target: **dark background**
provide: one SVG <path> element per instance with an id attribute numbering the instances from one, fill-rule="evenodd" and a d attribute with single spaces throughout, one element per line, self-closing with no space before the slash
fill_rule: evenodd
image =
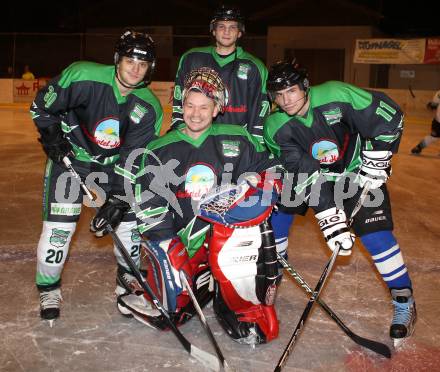
<path id="1" fill-rule="evenodd" d="M 2 5 L 2 21 L 0 25 L 0 32 L 86 32 L 88 28 L 140 25 L 206 26 L 210 21 L 213 11 L 221 2 L 212 0 L 136 1 L 127 2 L 112 0 L 86 1 L 82 0 L 66 2 L 48 0 L 30 3 L 16 2 Z M 246 26 L 251 33 L 264 34 L 268 25 L 290 25 L 294 26 L 313 25 L 374 25 L 391 36 L 407 37 L 440 35 L 439 8 L 437 0 L 427 1 L 357 0 L 353 1 L 341 0 L 324 1 L 320 0 L 295 0 L 283 1 L 256 0 L 236 2 L 247 19 Z"/>
<path id="2" fill-rule="evenodd" d="M 136 1 L 120 1 L 110 0 L 88 1 L 83 0 L 64 2 L 48 0 L 43 2 L 2 4 L 0 31 L 0 76 L 4 77 L 9 65 L 14 67 L 14 77 L 20 77 L 25 64 L 29 64 L 36 77 L 52 77 L 75 60 L 84 59 L 109 64 L 112 60 L 114 42 L 125 27 L 133 27 L 150 32 L 148 26 L 173 26 L 172 57 L 166 56 L 166 60 L 158 53 L 158 67 L 154 80 L 173 80 L 178 59 L 183 52 L 192 47 L 210 44 L 208 26 L 215 9 L 221 2 L 212 0 Z M 240 41 L 244 48 L 266 62 L 265 38 L 268 26 L 372 26 L 386 37 L 412 38 L 417 37 L 440 36 L 440 7 L 437 2 L 417 1 L 358 0 L 354 1 L 340 0 L 325 1 L 321 0 L 310 0 L 268 1 L 236 1 L 245 18 L 246 36 Z"/>

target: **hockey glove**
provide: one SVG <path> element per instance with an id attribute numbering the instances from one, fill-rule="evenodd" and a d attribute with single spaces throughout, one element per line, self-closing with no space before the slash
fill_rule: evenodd
<path id="1" fill-rule="evenodd" d="M 90 226 L 90 231 L 94 232 L 96 237 L 102 237 L 108 233 L 106 226 L 110 225 L 113 229 L 117 227 L 123 218 L 126 212 L 130 209 L 130 205 L 124 201 L 121 200 L 112 195 L 108 199 L 101 207 L 94 218 L 92 220 Z"/>
<path id="2" fill-rule="evenodd" d="M 358 174 L 357 181 L 363 188 L 367 182 L 370 182 L 370 189 L 376 189 L 382 186 L 387 180 L 391 174 L 391 165 L 390 165 L 392 154 L 390 151 L 362 151 L 362 164 Z"/>
<path id="3" fill-rule="evenodd" d="M 338 255 L 347 256 L 351 254 L 351 249 L 353 245 L 355 236 L 350 233 L 347 223 L 347 219 L 344 211 L 335 207 L 334 207 L 316 214 L 315 216 L 318 220 L 319 226 L 330 249 L 334 251 L 340 244 L 341 248 Z"/>
<path id="4" fill-rule="evenodd" d="M 48 157 L 56 163 L 63 165 L 62 159 L 66 156 L 70 154 L 72 150 L 72 146 L 69 141 L 65 137 L 60 126 L 56 124 L 46 128 L 38 128 L 41 135 L 39 139 Z"/>

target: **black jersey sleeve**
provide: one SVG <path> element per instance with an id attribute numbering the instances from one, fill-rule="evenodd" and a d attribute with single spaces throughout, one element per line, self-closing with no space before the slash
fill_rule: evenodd
<path id="1" fill-rule="evenodd" d="M 183 116 L 182 99 L 182 95 L 184 87 L 184 80 L 186 75 L 189 71 L 188 72 L 186 53 L 181 57 L 175 79 L 173 98 L 172 117 L 171 125 L 171 129 L 177 128 L 180 125 L 184 123 Z"/>
<path id="2" fill-rule="evenodd" d="M 365 149 L 372 150 L 397 152 L 400 142 L 403 129 L 404 119 L 403 113 L 399 106 L 389 97 L 384 93 L 377 91 L 367 91 L 351 85 L 340 83 L 341 88 L 339 88 L 344 94 L 349 105 L 344 114 L 343 120 L 351 126 L 354 132 L 359 132 L 366 144 Z"/>
<path id="3" fill-rule="evenodd" d="M 270 105 L 266 91 L 267 69 L 262 65 L 259 69 L 255 64 L 252 70 L 252 75 L 248 78 L 249 80 L 247 95 L 247 107 L 248 111 L 247 126 L 248 131 L 261 143 L 264 144 L 263 133 L 263 123 L 269 112 Z"/>
<path id="4" fill-rule="evenodd" d="M 30 108 L 32 118 L 37 128 L 46 128 L 53 125 L 61 125 L 62 117 L 67 111 L 81 106 L 86 105 L 92 92 L 89 85 L 83 82 L 75 82 L 77 69 L 70 66 L 58 76 L 49 81 L 48 84 L 39 90 Z"/>

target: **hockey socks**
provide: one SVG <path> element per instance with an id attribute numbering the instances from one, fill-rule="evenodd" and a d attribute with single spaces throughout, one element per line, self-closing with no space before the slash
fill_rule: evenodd
<path id="1" fill-rule="evenodd" d="M 384 281 L 390 289 L 395 288 L 412 288 L 411 281 L 398 244 L 394 236 L 391 231 L 379 231 L 362 236 L 361 241 L 372 257 L 376 266 Z"/>
<path id="2" fill-rule="evenodd" d="M 273 212 L 270 219 L 272 226 L 275 238 L 277 253 L 281 256 L 287 259 L 288 238 L 290 226 L 291 226 L 294 220 L 294 215 L 285 213 L 278 210 Z"/>

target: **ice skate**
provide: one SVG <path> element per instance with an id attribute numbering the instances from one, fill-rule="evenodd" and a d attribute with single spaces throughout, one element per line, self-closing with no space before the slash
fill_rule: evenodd
<path id="1" fill-rule="evenodd" d="M 118 296 L 125 294 L 130 293 L 140 294 L 144 292 L 141 286 L 138 281 L 133 274 L 129 272 L 124 268 L 118 265 L 118 268 L 116 278 L 116 285 L 115 294 Z M 146 277 L 146 272 L 141 270 L 142 274 Z"/>
<path id="2" fill-rule="evenodd" d="M 423 148 L 420 143 L 415 146 L 415 147 L 411 149 L 411 153 L 414 155 L 419 155 L 422 151 Z"/>
<path id="3" fill-rule="evenodd" d="M 137 320 L 150 327 L 155 328 L 151 323 L 151 319 L 156 318 L 161 316 L 160 311 L 155 308 L 143 295 L 129 294 L 125 294 L 118 297 L 117 302 L 117 306 L 119 311 L 123 316 L 128 317 L 133 317 Z"/>
<path id="4" fill-rule="evenodd" d="M 60 312 L 60 303 L 62 300 L 61 292 L 60 288 L 58 288 L 48 291 L 40 291 L 40 315 L 43 320 L 47 320 L 49 323 L 49 325 L 52 329 L 55 319 L 59 318 Z"/>
<path id="5" fill-rule="evenodd" d="M 395 349 L 396 348 L 400 347 L 405 339 L 411 336 L 414 330 L 416 319 L 416 305 L 410 289 L 408 287 L 403 289 L 392 289 L 391 292 L 393 300 L 392 302 L 394 307 L 394 314 L 390 330 L 390 336 L 393 340 Z"/>

